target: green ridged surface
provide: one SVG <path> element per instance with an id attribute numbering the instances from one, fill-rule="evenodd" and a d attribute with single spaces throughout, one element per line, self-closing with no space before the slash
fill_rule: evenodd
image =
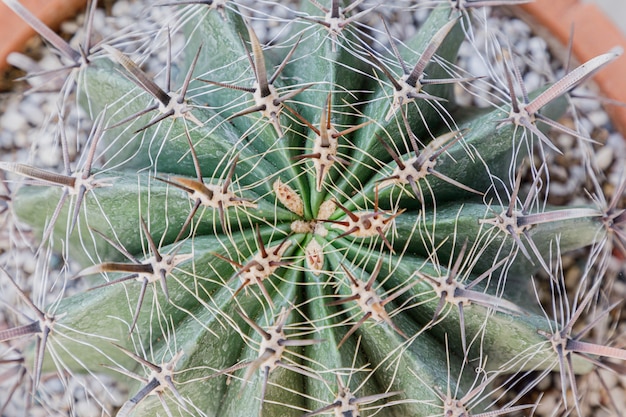
<path id="1" fill-rule="evenodd" d="M 134 331 L 128 334 L 140 287 L 138 281 L 112 285 L 60 301 L 56 309 L 64 326 L 77 330 L 66 350 L 84 363 L 103 363 L 141 373 L 145 370 L 110 343 L 110 339 L 132 351 L 143 345 L 155 362 L 165 362 L 182 349 L 175 385 L 188 404 L 184 407 L 167 393 L 169 408 L 178 412 L 214 416 L 298 416 L 334 402 L 338 387 L 337 376 L 361 397 L 397 390 L 402 393 L 376 403 L 399 402 L 380 409 L 379 416 L 427 416 L 442 410 L 433 386 L 445 389 L 449 380 L 460 397 L 474 381 L 473 369 L 465 368 L 457 306 L 445 306 L 442 320 L 430 326 L 438 301 L 424 281 L 385 306 L 394 325 L 410 337 L 408 341 L 389 324 L 366 320 L 339 349 L 338 343 L 362 315 L 354 300 L 331 306 L 332 301 L 350 296 L 349 280 L 342 267 L 366 282 L 380 258 L 383 267 L 373 287 L 382 300 L 418 279 L 416 272 L 446 274 L 465 241 L 479 259 L 461 276 L 468 282 L 510 255 L 515 246 L 510 236 L 496 233 L 477 221 L 504 209 L 493 203 L 492 174 L 505 182 L 523 157 L 521 139 L 510 126 L 496 127 L 508 110 L 496 109 L 457 124 L 465 138 L 440 157 L 436 170 L 487 195 L 471 194 L 440 179 L 420 182 L 425 198 L 422 204 L 407 185 L 377 190 L 379 184 L 397 165 L 376 138 L 382 137 L 405 159 L 413 154 L 399 111 L 387 123 L 384 119 L 390 108 L 392 86 L 369 58 L 356 31 L 339 35 L 336 46 L 322 25 L 304 20 L 293 22 L 287 40 L 264 51 L 269 77 L 302 33 L 299 46 L 276 83 L 282 94 L 309 83 L 315 85 L 284 103 L 316 127 L 328 92 L 332 92 L 332 122 L 340 130 L 365 122 L 372 123 L 339 140 L 339 155 L 351 162 L 347 167 L 335 162 L 320 194 L 316 190 L 312 161 L 293 157 L 311 152 L 315 135 L 286 108 L 278 116 L 285 135 L 280 138 L 272 125 L 255 113 L 229 120 L 229 116 L 254 104 L 249 93 L 208 84 L 196 77 L 251 88 L 255 78 L 245 55 L 251 41 L 243 18 L 231 9 L 223 13 L 198 7 L 182 27 L 188 39 L 183 66 L 188 66 L 201 44 L 202 48 L 191 86 L 193 114 L 203 122 L 201 128 L 181 119 L 167 120 L 136 134 L 132 132 L 146 124 L 154 114 L 104 132 L 107 170 L 96 176 L 113 184 L 88 192 L 75 229 L 69 235 L 69 256 L 86 266 L 125 258 L 92 230 L 110 237 L 140 259 L 151 254 L 139 219 L 143 217 L 161 253 L 193 254 L 193 258 L 177 266 L 167 279 L 170 299 L 166 300 L 158 283 L 150 284 Z M 486 370 L 552 368 L 556 357 L 537 330 L 549 328 L 547 320 L 529 305 L 527 315 L 497 313 L 479 305 L 464 307 L 470 359 L 487 358 Z M 85 70 L 82 103 L 95 116 L 105 109 L 109 127 L 153 102 L 106 59 Z M 271 372 L 264 403 L 260 398 L 264 379 L 258 371 L 243 385 L 244 369 L 223 376 L 219 371 L 256 358 L 261 337 L 236 313 L 238 308 L 262 328 L 273 324 L 282 308 L 292 309 L 284 329 L 288 339 L 321 340 L 317 345 L 287 347 L 286 361 L 318 376 L 318 380 L 283 367 Z M 182 242 L 174 242 L 193 204 L 185 192 L 158 180 L 177 176 L 196 177 L 186 135 L 188 130 L 206 183 L 221 184 L 236 155 L 239 160 L 230 187 L 237 196 L 255 201 L 259 208 L 228 208 L 224 226 L 213 208 L 200 208 Z M 293 220 L 317 220 L 319 206 L 330 198 L 355 211 L 380 209 L 382 217 L 401 212 L 386 235 L 391 249 L 377 233 L 374 237 L 343 236 L 336 222 L 321 223 L 329 234 L 291 233 Z M 546 251 L 557 234 L 565 251 L 597 241 L 601 226 L 595 217 L 536 226 L 529 232 L 542 252 Z M 259 252 L 257 229 L 266 249 L 287 239 L 290 244 L 276 272 L 262 282 L 272 300 L 273 308 L 255 283 L 234 295 L 240 284 L 239 265 L 245 265 Z M 13 201 L 17 214 L 41 233 L 61 194 L 58 190 L 25 186 Z M 433 103 L 420 99 L 405 106 L 411 129 L 421 141 L 450 131 L 448 117 L 434 111 Z M 412 67 L 436 31 L 451 18 L 451 11 L 443 7 L 435 9 L 417 35 L 401 45 L 401 55 Z M 286 209 L 271 189 L 277 178 L 290 185 L 304 201 L 303 218 Z M 438 62 L 453 62 L 464 34 L 457 23 L 437 53 Z M 505 280 L 519 284 L 536 268 L 518 252 Z M 317 241 L 324 250 L 323 272 L 316 276 L 305 262 L 310 241 Z M 474 289 L 516 300 L 496 274 Z M 153 395 L 138 403 L 135 416 L 163 414 L 162 404 Z M 426 87 L 430 94 L 450 100 L 437 104 L 461 114 L 452 101 L 452 84 Z M 66 204 L 53 231 L 59 246 L 71 221 L 71 205 Z M 436 62 L 425 69 L 430 79 L 451 76 Z M 339 207 L 330 218 L 338 223 L 349 218 Z M 68 360 L 68 367 L 83 370 L 81 365 Z M 390 63 L 395 58 L 386 54 L 378 58 Z M 117 279 L 121 274 L 107 273 L 106 279 Z M 535 348 L 528 362 L 520 359 Z M 399 77 L 402 71 L 397 65 L 391 69 Z M 309 4 L 306 11 L 321 14 Z M 101 275 L 90 282 L 102 284 Z M 134 383 L 131 394 L 142 387 Z M 125 375 L 110 372 L 127 382 Z"/>

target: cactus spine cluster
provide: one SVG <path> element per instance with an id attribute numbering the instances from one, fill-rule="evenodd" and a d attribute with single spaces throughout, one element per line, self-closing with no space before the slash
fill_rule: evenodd
<path id="1" fill-rule="evenodd" d="M 520 193 L 520 173 L 527 162 L 541 160 L 543 152 L 559 151 L 544 132 L 565 109 L 563 94 L 618 55 L 610 52 L 576 69 L 557 84 L 518 99 L 519 76 L 506 46 L 501 49 L 502 66 L 493 69 L 500 81 L 492 106 L 478 111 L 455 105 L 454 87 L 488 82 L 453 65 L 459 46 L 472 33 L 474 2 L 439 2 L 413 38 L 401 42 L 386 31 L 387 42 L 374 41 L 371 28 L 358 24 L 361 17 L 376 10 L 355 3 L 304 1 L 292 21 L 276 21 L 285 27 L 270 46 L 263 46 L 235 0 L 161 4 L 172 9 L 176 24 L 164 29 L 165 35 L 184 34 L 184 49 L 168 64 L 164 84 L 142 71 L 139 57 L 121 43 L 103 43 L 72 56 L 76 63 L 70 86 L 95 124 L 75 173 L 51 173 L 23 164 L 2 164 L 1 168 L 38 180 L 45 185 L 21 187 L 12 198 L 13 211 L 44 238 L 42 247 L 50 246 L 84 268 L 67 279 L 89 279 L 91 290 L 36 308 L 40 316 L 19 334 L 39 343 L 26 364 L 34 363 L 32 393 L 36 396 L 41 372 L 56 368 L 73 372 L 106 372 L 130 384 L 131 396 L 116 415 L 297 416 L 330 415 L 428 416 L 475 415 L 493 408 L 508 413 L 533 407 L 516 399 L 494 407 L 488 394 L 496 376 L 508 375 L 511 386 L 528 371 L 588 372 L 592 365 L 572 354 L 580 350 L 569 323 L 558 325 L 543 314 L 533 293 L 532 274 L 542 269 L 557 282 L 556 253 L 594 244 L 605 254 L 610 236 L 625 219 L 596 207 L 562 208 L 543 206 L 537 191 L 548 178 L 545 165 L 537 164 L 530 192 Z M 2 331 L 4 340 L 16 336 Z"/>

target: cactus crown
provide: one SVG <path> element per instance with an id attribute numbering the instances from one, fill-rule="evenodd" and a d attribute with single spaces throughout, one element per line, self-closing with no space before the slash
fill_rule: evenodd
<path id="1" fill-rule="evenodd" d="M 508 374 L 512 386 L 529 371 L 549 371 L 558 363 L 562 375 L 587 372 L 591 365 L 573 353 L 625 358 L 623 350 L 595 350 L 571 334 L 572 323 L 594 298 L 592 291 L 560 325 L 540 312 L 529 277 L 540 269 L 552 276 L 553 289 L 559 290 L 559 252 L 595 244 L 593 261 L 602 265 L 613 235 L 623 245 L 622 217 L 613 200 L 606 211 L 595 206 L 574 208 L 545 207 L 539 195 L 549 178 L 542 154 L 559 151 L 546 134 L 547 126 L 583 137 L 554 121 L 565 109 L 565 93 L 618 56 L 612 51 L 585 64 L 552 85 L 527 94 L 508 47 L 497 48 L 500 64 L 490 67 L 491 74 L 470 74 L 454 64 L 461 42 L 474 40 L 472 25 L 484 23 L 473 8 L 510 2 L 438 2 L 413 38 L 397 40 L 384 21 L 360 0 L 350 3 L 305 1 L 290 20 L 263 18 L 282 25 L 280 36 L 264 47 L 247 16 L 253 11 L 229 1 L 159 3 L 175 16 L 157 37 L 168 50 L 164 83 L 145 73 L 140 63 L 144 57 L 121 42 L 106 42 L 76 51 L 58 39 L 52 43 L 75 62 L 62 98 L 72 90 L 94 124 L 76 170 L 58 174 L 20 163 L 2 163 L 0 167 L 44 184 L 19 188 L 11 202 L 16 215 L 43 236 L 42 248 L 54 248 L 85 268 L 66 278 L 88 280 L 91 290 L 38 307 L 25 297 L 38 318 L 23 327 L 0 331 L 2 340 L 31 335 L 37 342 L 32 394 L 37 397 L 41 373 L 55 365 L 71 372 L 107 372 L 124 381 L 139 381 L 117 415 L 297 416 L 330 415 L 476 415 L 493 407 L 489 394 L 495 377 Z M 473 87 L 493 90 L 491 105 L 477 111 L 455 104 L 455 90 Z M 520 191 L 522 170 L 527 160 L 538 160 L 528 191 Z M 499 407 L 499 415 L 533 407 L 515 399 Z M 184 39 L 184 47 L 172 56 L 171 39 Z M 378 29 L 359 22 L 374 15 Z M 18 10 L 17 0 L 3 0 Z"/>

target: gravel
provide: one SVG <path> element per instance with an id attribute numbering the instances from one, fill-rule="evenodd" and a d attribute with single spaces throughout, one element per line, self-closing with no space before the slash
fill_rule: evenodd
<path id="1" fill-rule="evenodd" d="M 557 132 L 551 134 L 564 155 L 547 153 L 552 182 L 548 202 L 556 204 L 580 204 L 591 201 L 585 190 L 593 189 L 582 166 L 589 153 L 601 175 L 601 185 L 609 198 L 624 174 L 626 163 L 625 139 L 613 130 L 607 115 L 597 100 L 572 98 L 576 114 L 570 113 L 562 122 L 589 133 L 599 143 L 589 146 L 566 134 Z M 62 172 L 64 168 L 55 127 L 56 121 L 49 118 L 58 106 L 58 93 L 25 93 L 26 84 L 20 83 L 13 90 L 0 96 L 0 160 L 25 162 L 46 169 Z M 60 258 L 53 258 L 52 272 L 47 278 L 46 293 L 38 276 L 44 268 L 34 257 L 35 245 L 28 230 L 15 222 L 5 200 L 16 186 L 11 175 L 6 174 L 6 183 L 0 185 L 0 265 L 17 280 L 22 289 L 42 306 L 61 294 L 84 290 L 80 283 L 74 281 L 69 289 L 60 285 L 66 268 L 74 268 L 64 264 Z M 28 412 L 32 416 L 67 415 L 88 416 L 110 414 L 128 398 L 128 391 L 104 375 L 91 376 L 73 375 L 67 379 L 54 374 L 45 374 L 40 389 L 45 396 L 47 406 L 33 403 Z M 514 52 L 527 89 L 532 90 L 563 75 L 562 62 L 551 59 L 545 41 L 533 35 L 528 25 L 498 10 L 475 13 L 475 18 L 485 19 L 487 28 L 501 28 Z M 110 16 L 100 9 L 96 13 L 94 42 L 109 39 L 124 31 L 130 39 L 137 39 L 125 28 L 132 27 L 133 33 L 154 33 L 171 19 L 171 13 L 166 7 L 147 7 L 152 1 L 132 1 L 120 0 L 113 4 Z M 426 19 L 427 11 L 421 8 L 407 14 L 392 6 L 376 10 L 384 15 L 394 35 L 408 37 L 414 32 L 414 22 Z M 9 306 L 23 306 L 18 291 L 4 280 L 0 280 L 0 329 L 22 324 L 24 319 Z M 66 133 L 70 143 L 70 158 L 74 160 L 82 145 L 80 138 L 87 138 L 91 126 L 83 112 L 74 107 L 65 116 Z M 473 74 L 486 74 L 490 65 L 478 57 L 475 45 L 486 45 L 487 33 L 476 30 L 473 34 L 475 41 L 473 45 L 466 43 L 462 46 L 458 65 Z M 580 386 L 589 391 L 586 404 L 593 404 L 586 411 L 589 416 L 609 416 L 606 411 L 608 399 L 596 373 L 580 378 Z M 458 102 L 482 107 L 500 93 L 486 87 L 488 83 L 476 83 L 480 88 L 457 88 Z M 21 55 L 12 56 L 13 62 L 31 71 L 51 70 L 59 67 L 59 58 L 43 47 L 37 60 Z M 535 416 L 551 416 L 561 396 L 558 374 L 541 383 L 545 394 Z M 626 378 L 600 372 L 620 410 L 626 408 Z M 9 364 L 0 366 L 0 406 L 4 404 L 12 386 L 16 383 L 19 366 Z M 29 384 L 21 384 L 3 412 L 8 416 L 24 415 Z M 626 325 L 623 321 L 606 321 L 593 330 L 601 343 L 609 334 L 622 335 L 622 345 L 626 344 Z M 258 13 L 252 23 L 260 37 L 267 42 L 280 35 L 281 24 L 267 24 L 263 13 Z M 84 38 L 82 14 L 73 21 L 64 23 L 61 30 L 76 46 Z M 161 47 L 144 62 L 144 67 L 155 75 L 164 65 L 167 53 Z M 0 360 L 16 359 L 25 343 L 19 341 L 0 344 Z M 361 21 L 376 28 L 373 32 L 382 44 L 388 43 L 378 14 L 372 13 L 363 17 Z M 293 17 L 285 6 L 258 2 L 268 7 L 263 12 L 286 20 Z M 626 298 L 626 286 L 623 279 L 614 281 L 611 296 Z M 612 259 L 610 273 L 616 277 L 623 265 L 621 261 Z M 129 50 L 145 50 L 147 46 L 136 40 L 124 46 Z M 60 86 L 32 79 L 32 88 Z M 184 45 L 181 37 L 173 37 L 174 50 Z M 584 255 L 578 253 L 566 259 L 566 263 L 576 266 L 575 257 Z M 582 97 L 589 95 L 591 90 L 576 89 L 576 94 Z M 492 56 L 493 64 L 499 57 Z M 490 56 L 485 50 L 481 56 Z"/>

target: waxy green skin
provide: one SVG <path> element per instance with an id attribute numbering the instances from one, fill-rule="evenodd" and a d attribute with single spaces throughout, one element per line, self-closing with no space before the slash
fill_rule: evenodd
<path id="1" fill-rule="evenodd" d="M 332 92 L 332 123 L 345 128 L 369 121 L 374 122 L 339 140 L 339 153 L 350 165 L 334 164 L 321 192 L 317 193 L 312 161 L 293 157 L 310 153 L 315 135 L 285 108 L 278 116 L 285 136 L 279 137 L 273 125 L 256 113 L 229 120 L 229 116 L 254 104 L 250 94 L 193 80 L 190 89 L 194 116 L 203 122 L 201 128 L 183 119 L 168 119 L 139 133 L 134 133 L 154 116 L 148 115 L 104 133 L 106 167 L 98 176 L 112 184 L 88 192 L 77 225 L 69 237 L 68 256 L 86 266 L 125 258 L 92 229 L 106 235 L 140 258 L 151 256 L 141 225 L 142 216 L 162 253 L 194 254 L 167 277 L 169 301 L 156 283 L 149 285 L 134 331 L 128 336 L 140 285 L 136 282 L 116 284 L 65 299 L 53 307 L 74 340 L 63 340 L 64 350 L 57 352 L 72 370 L 110 371 L 99 364 L 145 372 L 110 341 L 136 352 L 137 345 L 148 347 L 153 363 L 167 362 L 181 349 L 184 353 L 177 365 L 176 388 L 188 402 L 184 407 L 165 391 L 170 410 L 215 416 L 297 416 L 335 402 L 338 374 L 357 397 L 400 391 L 377 416 L 440 414 L 440 400 L 431 387 L 450 387 L 462 397 L 474 380 L 472 367 L 466 367 L 462 378 L 456 377 L 464 362 L 457 306 L 445 307 L 442 320 L 431 326 L 438 301 L 427 283 L 421 282 L 386 306 L 387 313 L 404 306 L 391 320 L 408 337 L 408 341 L 388 323 L 366 322 L 338 349 L 339 342 L 362 315 L 351 300 L 339 305 L 328 304 L 352 294 L 343 266 L 365 283 L 381 258 L 382 268 L 373 288 L 383 298 L 418 279 L 415 273 L 440 274 L 449 269 L 465 240 L 471 247 L 488 228 L 477 221 L 503 209 L 485 204 L 490 195 L 479 197 L 432 176 L 421 203 L 408 187 L 393 186 L 379 191 L 379 207 L 375 207 L 377 184 L 397 166 L 376 137 L 384 137 L 406 159 L 412 154 L 399 109 L 388 123 L 384 120 L 391 106 L 391 85 L 358 46 L 357 32 L 349 27 L 333 41 L 324 26 L 304 20 L 292 23 L 288 45 L 264 52 L 269 77 L 301 33 L 300 44 L 275 85 L 284 92 L 312 82 L 313 86 L 285 103 L 315 126 L 328 93 Z M 531 304 L 520 306 L 528 315 L 496 313 L 478 305 L 465 306 L 465 324 L 470 358 L 487 358 L 487 370 L 549 368 L 556 364 L 553 352 L 536 330 L 549 330 L 547 320 Z M 465 137 L 438 160 L 437 170 L 482 193 L 489 192 L 492 174 L 506 180 L 524 155 L 512 155 L 522 139 L 511 126 L 497 127 L 507 112 L 498 108 L 458 124 Z M 246 56 L 250 38 L 242 17 L 228 8 L 223 13 L 198 6 L 182 27 L 188 38 L 181 70 L 187 68 L 198 49 L 202 47 L 193 77 L 251 87 L 255 78 Z M 105 109 L 111 126 L 151 104 L 152 99 L 122 74 L 123 70 L 103 58 L 84 70 L 81 102 L 93 117 Z M 226 209 L 226 225 L 221 224 L 216 210 L 201 207 L 182 242 L 174 242 L 193 204 L 185 192 L 154 178 L 196 175 L 185 131 L 190 135 L 206 183 L 220 183 L 236 154 L 238 161 L 233 178 L 233 192 L 259 205 L 256 209 L 237 207 Z M 292 308 L 285 329 L 287 339 L 319 340 L 310 346 L 287 347 L 286 357 L 320 379 L 279 367 L 271 373 L 263 404 L 260 400 L 264 378 L 258 370 L 244 385 L 245 368 L 222 376 L 220 371 L 257 357 L 260 335 L 236 313 L 238 308 L 261 327 L 271 326 L 282 308 Z M 364 237 L 344 236 L 334 224 L 325 222 L 326 236 L 290 231 L 293 220 L 316 220 L 320 205 L 331 198 L 351 210 L 390 210 L 385 216 L 405 210 L 395 218 L 394 230 L 385 233 L 393 253 L 380 236 Z M 234 262 L 244 266 L 259 250 L 256 228 L 266 249 L 289 239 L 284 264 L 262 283 L 274 304 L 272 308 L 256 284 L 234 295 L 241 285 Z M 567 250 L 590 244 L 602 235 L 598 218 L 536 226 L 531 233 L 543 253 L 554 236 L 561 235 L 561 247 Z M 41 232 L 62 191 L 53 188 L 23 187 L 13 203 L 20 218 Z M 426 132 L 448 133 L 432 102 L 419 99 L 405 106 L 409 124 L 419 139 L 429 141 Z M 447 8 L 435 9 L 416 37 L 400 47 L 403 59 L 412 67 L 436 31 L 453 16 Z M 502 298 L 518 301 L 534 299 L 528 281 L 535 266 L 518 253 L 509 274 Z M 512 239 L 502 233 L 489 244 L 471 272 L 463 275 L 467 283 L 516 249 Z M 303 218 L 286 209 L 271 190 L 276 178 L 292 187 L 304 201 Z M 442 60 L 453 62 L 464 33 L 457 24 L 436 54 Z M 323 272 L 316 276 L 306 264 L 307 246 L 314 238 L 324 250 Z M 134 416 L 163 413 L 163 406 L 153 395 L 138 403 Z M 64 241 L 73 210 L 66 204 L 55 227 L 54 242 Z M 431 95 L 451 100 L 451 84 L 425 87 Z M 445 78 L 449 75 L 435 63 L 425 68 L 429 78 Z M 536 351 L 524 364 L 505 365 L 521 353 Z M 475 288 L 494 295 L 499 290 L 495 277 L 491 286 Z M 337 208 L 330 219 L 345 222 L 347 213 Z M 306 2 L 305 11 L 319 17 L 321 12 Z M 433 242 L 428 243 L 424 231 L 434 231 Z M 94 277 L 93 285 L 102 284 L 102 276 Z M 584 364 L 575 363 L 581 373 L 587 370 Z M 127 383 L 127 376 L 111 372 Z"/>

